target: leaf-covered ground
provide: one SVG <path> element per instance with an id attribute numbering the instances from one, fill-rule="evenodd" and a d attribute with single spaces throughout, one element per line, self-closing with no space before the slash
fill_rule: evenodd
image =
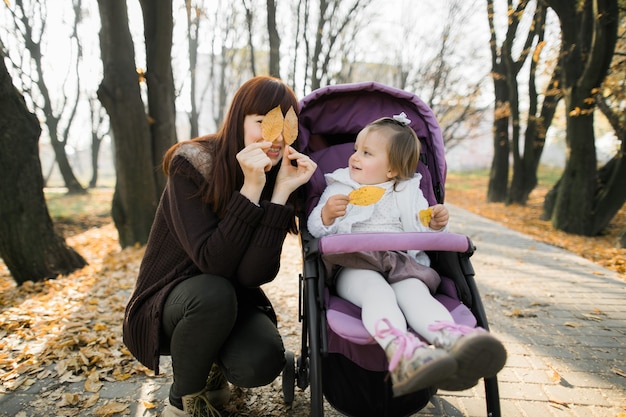
<path id="1" fill-rule="evenodd" d="M 0 396 L 24 392 L 37 383 L 43 390 L 14 417 L 47 416 L 91 416 L 128 415 L 133 405 L 146 416 L 156 416 L 165 399 L 163 392 L 148 401 L 139 401 L 135 392 L 124 393 L 114 398 L 101 394 L 106 383 L 137 381 L 138 386 L 152 378 L 153 386 L 170 386 L 171 368 L 167 359 L 159 377 L 136 361 L 122 343 L 121 326 L 125 305 L 134 283 L 143 253 L 143 247 L 119 249 L 116 229 L 110 221 L 103 225 L 98 223 L 85 231 L 65 226 L 66 233 L 78 232 L 66 240 L 88 260 L 89 266 L 70 275 L 39 283 L 29 282 L 18 288 L 9 276 L 4 264 L 0 263 Z M 283 254 L 283 264 L 278 282 L 266 285 L 266 291 L 275 304 L 280 330 L 288 350 L 298 352 L 301 326 L 297 317 L 297 289 L 300 266 L 300 250 L 296 236 L 290 235 Z M 252 389 L 233 389 L 233 397 L 222 416 L 308 416 L 308 403 L 303 397 L 289 405 L 284 403 L 280 378 L 268 386 Z M 3 412 L 0 406 L 0 417 L 9 416 Z"/>
<path id="2" fill-rule="evenodd" d="M 531 194 L 526 206 L 514 205 L 506 205 L 502 203 L 486 203 L 487 178 L 483 176 L 470 179 L 464 178 L 462 174 L 449 174 L 446 183 L 446 201 L 502 224 L 510 228 L 529 235 L 538 240 L 567 250 L 626 276 L 626 248 L 618 248 L 619 235 L 626 229 L 626 205 L 624 205 L 608 226 L 603 235 L 595 237 L 587 237 L 570 234 L 554 229 L 549 221 L 545 221 L 540 219 L 545 194 L 549 191 L 548 187 L 540 185 Z"/>
<path id="3" fill-rule="evenodd" d="M 117 233 L 109 217 L 91 208 L 85 211 L 93 214 L 56 217 L 56 224 L 68 243 L 86 258 L 90 265 L 70 275 L 39 283 L 29 282 L 17 288 L 5 265 L 0 261 L 0 395 L 23 391 L 37 382 L 54 380 L 55 384 L 28 406 L 42 413 L 25 415 L 49 415 L 76 416 L 88 409 L 91 415 L 127 415 L 132 398 L 113 400 L 101 398 L 99 391 L 105 382 L 125 381 L 129 378 L 152 373 L 134 360 L 121 341 L 121 323 L 126 300 L 133 286 L 143 252 L 142 248 L 119 249 Z M 477 179 L 475 184 L 465 182 L 463 187 L 448 186 L 447 201 L 489 218 L 548 243 L 567 249 L 626 276 L 626 249 L 616 249 L 615 243 L 626 222 L 626 209 L 622 209 L 604 236 L 593 238 L 570 235 L 553 230 L 549 223 L 538 219 L 546 189 L 536 189 L 526 207 L 485 203 L 485 179 Z M 299 249 L 296 238 L 290 237 L 281 271 L 290 276 L 279 285 L 269 285 L 267 290 L 277 309 L 281 330 L 289 350 L 298 351 L 300 326 L 297 320 L 297 299 L 292 296 L 298 290 L 285 287 L 298 284 L 294 278 L 299 272 Z M 280 400 L 280 387 L 273 386 L 256 391 L 236 391 L 229 415 L 286 415 L 285 405 Z M 161 404 L 145 402 L 141 405 L 145 410 L 160 408 Z M 81 385 L 80 391 L 66 389 L 68 384 Z M 254 401 L 258 393 L 269 401 Z M 296 414 L 291 410 L 288 415 L 307 415 L 305 406 L 302 414 Z M 455 184 L 455 178 L 451 175 L 447 184 Z M 60 196 L 60 205 L 67 204 Z"/>
<path id="4" fill-rule="evenodd" d="M 133 360 L 121 342 L 121 318 L 141 254 L 141 249 L 132 248 L 121 252 L 117 243 L 117 233 L 110 221 L 106 225 L 91 228 L 67 238 L 67 242 L 84 256 L 90 265 L 72 274 L 57 279 L 36 283 L 28 282 L 18 288 L 13 284 L 4 265 L 0 269 L 1 282 L 0 303 L 0 388 L 4 393 L 27 388 L 40 380 L 50 378 L 69 383 L 83 381 L 84 393 L 80 395 L 59 389 L 39 398 L 43 402 L 55 403 L 62 415 L 74 415 L 62 412 L 77 408 L 89 408 L 99 401 L 98 393 L 103 381 L 122 381 L 137 373 L 146 371 Z"/>

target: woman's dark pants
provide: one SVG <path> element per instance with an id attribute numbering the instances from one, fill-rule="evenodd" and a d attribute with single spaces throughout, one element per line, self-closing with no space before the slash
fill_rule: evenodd
<path id="1" fill-rule="evenodd" d="M 272 320 L 256 306 L 248 305 L 239 305 L 235 288 L 228 280 L 221 277 L 204 274 L 187 279 L 176 286 L 171 292 L 165 302 L 162 325 L 163 335 L 162 354 L 171 354 L 173 373 L 173 383 L 169 396 L 178 399 L 183 396 L 199 392 L 204 388 L 213 363 L 217 362 L 231 384 L 241 387 L 255 387 L 269 384 L 280 374 L 284 365 L 284 348 L 281 336 Z"/>

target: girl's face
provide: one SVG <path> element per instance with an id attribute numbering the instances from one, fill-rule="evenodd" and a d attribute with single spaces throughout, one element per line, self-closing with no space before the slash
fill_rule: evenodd
<path id="1" fill-rule="evenodd" d="M 362 185 L 371 185 L 383 183 L 391 179 L 398 174 L 390 168 L 389 163 L 388 152 L 389 138 L 381 134 L 380 130 L 368 130 L 360 133 L 357 137 L 355 144 L 355 150 L 349 159 L 349 172 L 352 179 Z"/>
<path id="2" fill-rule="evenodd" d="M 263 121 L 264 115 L 246 115 L 244 119 L 244 146 L 247 146 L 253 143 L 264 141 L 261 129 L 261 122 Z M 272 162 L 272 166 L 276 166 L 280 161 L 282 157 L 285 144 L 281 133 L 266 152 L 266 154 Z"/>

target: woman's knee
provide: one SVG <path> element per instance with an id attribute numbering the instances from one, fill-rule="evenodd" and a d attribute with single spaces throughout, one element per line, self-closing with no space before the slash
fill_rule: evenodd
<path id="1" fill-rule="evenodd" d="M 226 344 L 221 348 L 220 360 L 230 382 L 241 387 L 253 387 L 266 385 L 272 382 L 282 371 L 285 361 L 285 352 L 283 342 L 277 328 L 265 314 L 257 310 L 250 316 L 243 314 L 245 320 L 238 321 Z"/>
<path id="2" fill-rule="evenodd" d="M 183 319 L 193 322 L 205 323 L 217 319 L 224 322 L 230 321 L 231 327 L 237 316 L 237 299 L 234 287 L 227 279 L 217 276 L 203 274 L 189 278 L 176 286 L 169 295 L 165 303 L 163 321 L 164 328 L 171 331 Z"/>
<path id="3" fill-rule="evenodd" d="M 249 388 L 268 385 L 278 377 L 284 368 L 285 360 L 285 352 L 282 343 L 280 346 L 274 345 L 258 345 L 256 349 L 252 350 L 236 364 L 231 366 L 225 367 L 228 380 L 235 385 L 240 387 Z"/>
<path id="4" fill-rule="evenodd" d="M 205 311 L 212 315 L 230 312 L 236 312 L 237 306 L 237 299 L 235 290 L 233 286 L 226 278 L 204 274 L 190 278 L 178 286 L 185 285 L 183 297 L 187 298 L 187 304 L 190 309 L 196 309 Z"/>

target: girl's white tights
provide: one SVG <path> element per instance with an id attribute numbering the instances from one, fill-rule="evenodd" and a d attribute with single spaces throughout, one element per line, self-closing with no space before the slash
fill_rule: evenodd
<path id="1" fill-rule="evenodd" d="M 395 336 L 376 337 L 376 324 L 379 320 L 384 318 L 388 319 L 392 326 L 404 332 L 407 332 L 407 324 L 431 344 L 436 334 L 428 329 L 428 325 L 441 321 L 453 322 L 453 318 L 446 308 L 432 296 L 426 285 L 418 279 L 406 279 L 392 284 L 388 283 L 382 275 L 376 271 L 347 268 L 343 268 L 337 278 L 336 289 L 339 296 L 362 308 L 362 320 L 366 329 L 384 349 Z"/>

